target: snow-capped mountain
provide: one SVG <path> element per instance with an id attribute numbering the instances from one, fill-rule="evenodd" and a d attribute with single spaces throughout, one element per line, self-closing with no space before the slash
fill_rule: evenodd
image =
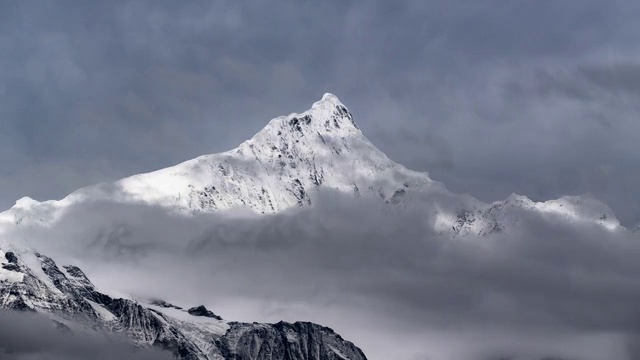
<path id="1" fill-rule="evenodd" d="M 113 183 L 96 185 L 81 189 L 60 200 L 40 202 L 27 198 L 20 199 L 15 206 L 0 215 L 0 308 L 38 311 L 49 316 L 61 326 L 72 330 L 113 332 L 125 334 L 140 346 L 159 346 L 170 351 L 179 359 L 219 359 L 358 360 L 366 358 L 359 349 L 327 328 L 309 323 L 248 324 L 227 322 L 205 308 L 192 304 L 184 308 L 163 302 L 111 296 L 97 289 L 78 267 L 70 266 L 58 267 L 54 260 L 7 238 L 8 230 L 25 226 L 46 227 L 55 224 L 73 205 L 103 200 L 119 203 L 148 204 L 163 207 L 180 216 L 239 208 L 245 208 L 259 214 L 271 214 L 298 207 L 312 207 L 320 190 L 332 190 L 353 198 L 367 197 L 400 208 L 418 198 L 431 214 L 432 227 L 444 236 L 486 235 L 516 228 L 524 213 L 557 220 L 599 226 L 612 231 L 625 231 L 607 206 L 590 196 L 568 197 L 538 203 L 515 194 L 502 201 L 486 204 L 470 196 L 450 193 L 442 183 L 431 180 L 427 174 L 410 170 L 392 161 L 366 138 L 356 124 L 351 113 L 334 95 L 326 94 L 310 110 L 273 119 L 257 134 L 234 149 L 223 153 L 202 156 L 165 169 L 129 177 Z"/>
<path id="2" fill-rule="evenodd" d="M 392 161 L 370 143 L 358 128 L 348 110 L 334 95 L 325 94 L 321 101 L 315 103 L 309 111 L 274 119 L 261 131 L 235 149 L 223 153 L 202 156 L 171 167 L 149 173 L 131 176 L 111 184 L 102 184 L 81 189 L 58 201 L 37 202 L 29 198 L 20 199 L 12 209 L 0 215 L 0 220 L 9 223 L 33 222 L 46 224 L 56 219 L 67 206 L 79 202 L 104 199 L 126 202 L 139 202 L 165 206 L 186 213 L 245 207 L 259 213 L 274 213 L 296 206 L 308 206 L 312 204 L 311 196 L 317 188 L 332 188 L 357 196 L 368 195 L 379 196 L 386 200 L 398 198 L 408 188 L 423 191 L 442 187 L 423 173 L 411 171 Z"/>
<path id="3" fill-rule="evenodd" d="M 607 206 L 590 196 L 568 197 L 537 203 L 523 196 L 513 195 L 502 201 L 486 204 L 466 195 L 451 194 L 441 183 L 431 180 L 427 174 L 410 170 L 392 161 L 372 144 L 361 132 L 347 108 L 333 94 L 325 94 L 310 110 L 273 119 L 257 134 L 234 149 L 223 153 L 202 156 L 168 168 L 129 177 L 111 184 L 102 184 L 81 189 L 58 201 L 38 202 L 26 197 L 19 200 L 13 208 L 0 214 L 0 228 L 25 223 L 47 225 L 56 221 L 69 205 L 103 199 L 119 202 L 143 203 L 163 206 L 183 214 L 217 211 L 234 208 L 247 208 L 261 214 L 276 213 L 289 208 L 313 205 L 313 196 L 321 189 L 333 189 L 354 197 L 379 197 L 383 201 L 396 205 L 401 204 L 412 193 L 430 196 L 429 206 L 434 214 L 434 228 L 445 235 L 486 234 L 503 231 L 517 225 L 520 210 L 571 221 L 595 223 L 612 230 L 620 228 L 620 224 Z"/>

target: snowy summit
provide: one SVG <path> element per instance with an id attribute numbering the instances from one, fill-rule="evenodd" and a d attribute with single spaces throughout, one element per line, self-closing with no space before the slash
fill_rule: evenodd
<path id="1" fill-rule="evenodd" d="M 0 214 L 0 227 L 26 223 L 47 225 L 56 220 L 69 205 L 83 202 L 108 199 L 112 201 L 159 205 L 184 214 L 218 211 L 235 208 L 246 208 L 261 214 L 276 213 L 289 208 L 312 206 L 314 194 L 321 188 L 333 189 L 355 197 L 373 197 L 392 204 L 402 203 L 409 193 L 440 194 L 432 203 L 435 220 L 434 226 L 439 232 L 457 235 L 490 233 L 503 231 L 519 222 L 513 209 L 537 212 L 546 216 L 558 216 L 569 221 L 597 223 L 613 231 L 621 226 L 608 206 L 591 197 L 566 197 L 537 204 L 524 196 L 513 195 L 503 201 L 485 204 L 467 195 L 459 195 L 448 192 L 443 184 L 431 180 L 427 173 L 412 171 L 391 160 L 371 143 L 360 130 L 348 109 L 335 95 L 327 93 L 308 110 L 272 119 L 261 131 L 234 149 L 221 153 L 201 156 L 174 166 L 148 173 L 131 176 L 110 184 L 102 184 L 81 189 L 58 201 L 38 202 L 29 198 L 21 198 L 12 209 Z"/>

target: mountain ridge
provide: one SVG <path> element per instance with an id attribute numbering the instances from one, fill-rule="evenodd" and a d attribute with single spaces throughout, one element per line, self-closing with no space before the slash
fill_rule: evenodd
<path id="1" fill-rule="evenodd" d="M 80 268 L 70 265 L 59 267 L 53 259 L 39 253 L 17 249 L 3 244 L 0 249 L 0 309 L 40 313 L 66 332 L 99 336 L 111 334 L 123 334 L 135 345 L 142 348 L 153 347 L 167 351 L 179 360 L 264 360 L 268 359 L 297 360 L 366 360 L 364 353 L 352 343 L 343 339 L 330 328 L 307 322 L 279 322 L 275 324 L 227 322 L 202 306 L 187 310 L 159 301 L 146 302 L 131 298 L 110 296 L 97 289 Z M 5 351 L 13 351 L 12 344 L 0 344 L 0 355 Z"/>

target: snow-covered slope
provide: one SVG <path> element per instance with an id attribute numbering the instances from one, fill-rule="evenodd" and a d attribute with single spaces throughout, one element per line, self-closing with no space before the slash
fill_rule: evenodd
<path id="1" fill-rule="evenodd" d="M 131 176 L 111 184 L 102 184 L 81 189 L 58 201 L 37 202 L 29 198 L 20 199 L 13 208 L 0 214 L 0 229 L 26 223 L 48 225 L 55 221 L 71 204 L 103 199 L 119 202 L 143 203 L 163 206 L 182 214 L 215 211 L 234 208 L 247 208 L 262 214 L 275 213 L 292 207 L 313 205 L 314 196 L 319 189 L 333 189 L 354 197 L 379 197 L 383 201 L 397 205 L 409 198 L 411 193 L 432 196 L 428 206 L 432 208 L 435 220 L 433 226 L 446 235 L 485 234 L 506 230 L 517 224 L 520 211 L 529 211 L 574 222 L 596 223 L 614 231 L 621 226 L 608 207 L 590 196 L 562 198 L 540 203 L 534 202 L 523 196 L 513 195 L 503 201 L 486 204 L 466 195 L 450 194 L 442 184 L 431 180 L 427 174 L 410 170 L 392 161 L 372 144 L 361 132 L 347 108 L 333 94 L 326 94 L 309 109 L 302 113 L 275 118 L 260 132 L 234 149 L 223 153 L 202 156 L 171 167 L 149 173 Z"/>

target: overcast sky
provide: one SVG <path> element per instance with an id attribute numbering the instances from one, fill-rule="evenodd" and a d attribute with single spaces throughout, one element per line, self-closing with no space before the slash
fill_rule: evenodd
<path id="1" fill-rule="evenodd" d="M 411 168 L 426 171 L 454 192 L 467 192 L 484 201 L 501 200 L 513 192 L 541 200 L 589 192 L 610 205 L 625 225 L 640 223 L 640 40 L 640 2 L 630 0 L 432 1 L 292 1 L 255 1 L 240 7 L 237 1 L 3 1 L 0 11 L 0 208 L 7 208 L 24 195 L 41 200 L 60 198 L 79 187 L 164 167 L 204 154 L 229 150 L 259 131 L 272 117 L 306 110 L 326 92 L 334 93 L 348 106 L 365 135 L 391 158 Z M 338 332 L 364 349 L 370 358 L 423 360 L 435 353 L 454 360 L 501 351 L 539 355 L 558 354 L 583 360 L 638 358 L 640 283 L 640 248 L 638 240 L 590 226 L 582 228 L 526 216 L 508 240 L 500 235 L 445 244 L 428 229 L 427 202 L 391 215 L 366 202 L 354 204 L 326 195 L 318 206 L 264 219 L 233 221 L 217 213 L 186 219 L 167 216 L 160 209 L 108 204 L 79 205 L 45 233 L 17 233 L 70 262 L 78 262 L 99 285 L 187 304 L 197 299 L 230 320 L 265 321 L 308 319 L 335 327 Z M 55 335 L 44 334 L 44 348 L 57 342 Z M 75 346 L 73 341 L 59 348 L 60 357 Z"/>
<path id="2" fill-rule="evenodd" d="M 39 200 L 60 198 L 81 186 L 165 167 L 199 155 L 231 149 L 250 137 L 275 116 L 305 110 L 325 92 L 335 93 L 349 107 L 366 136 L 393 159 L 413 169 L 424 170 L 456 192 L 467 192 L 485 201 L 499 200 L 514 192 L 539 200 L 589 192 L 610 205 L 625 225 L 640 222 L 639 156 L 640 41 L 639 4 L 635 1 L 341 1 L 255 1 L 249 6 L 239 6 L 237 1 L 17 1 L 0 4 L 0 194 L 0 204 L 4 209 L 26 194 Z"/>

